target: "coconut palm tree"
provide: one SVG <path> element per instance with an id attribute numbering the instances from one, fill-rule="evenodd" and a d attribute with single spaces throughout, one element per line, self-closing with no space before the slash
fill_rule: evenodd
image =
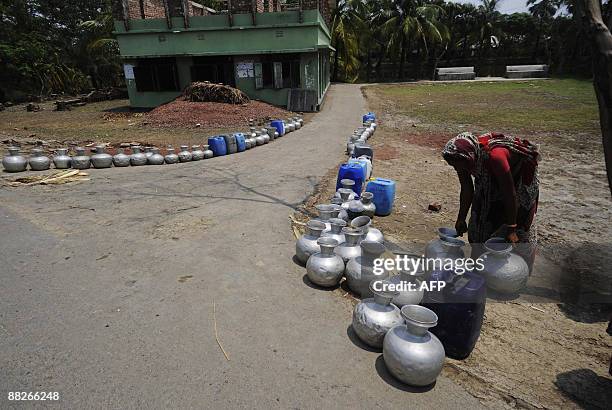
<path id="1" fill-rule="evenodd" d="M 361 16 L 365 15 L 365 4 L 360 0 L 340 0 L 332 14 L 331 33 L 331 38 L 332 46 L 335 48 L 332 71 L 332 81 L 338 81 L 339 77 L 339 70 L 342 65 L 345 80 L 354 81 L 358 73 L 359 66 L 360 34 L 360 30 L 365 30 L 368 26 Z"/>
<path id="2" fill-rule="evenodd" d="M 536 57 L 539 49 L 541 37 L 542 37 L 544 26 L 549 24 L 557 12 L 560 6 L 560 0 L 527 0 L 528 9 L 533 16 L 538 19 L 538 28 L 533 53 L 533 58 Z"/>
<path id="3" fill-rule="evenodd" d="M 384 23 L 382 28 L 388 39 L 387 48 L 390 54 L 397 56 L 398 52 L 400 56 L 399 69 L 397 73 L 397 78 L 403 78 L 405 61 L 408 53 L 416 46 L 418 51 L 423 47 L 425 54 L 425 62 L 428 58 L 430 46 L 434 44 L 447 44 L 449 37 L 448 29 L 441 22 L 439 18 L 443 10 L 440 6 L 421 0 L 394 0 L 388 13 L 389 17 Z"/>

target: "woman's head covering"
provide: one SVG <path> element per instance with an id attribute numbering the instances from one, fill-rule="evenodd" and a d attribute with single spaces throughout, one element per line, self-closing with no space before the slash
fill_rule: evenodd
<path id="1" fill-rule="evenodd" d="M 442 155 L 445 160 L 464 160 L 468 161 L 470 168 L 474 168 L 480 155 L 481 147 L 477 137 L 469 132 L 464 132 L 449 140 L 442 151 Z"/>
<path id="2" fill-rule="evenodd" d="M 491 150 L 496 147 L 503 147 L 515 153 L 537 165 L 539 158 L 539 154 L 538 147 L 526 140 L 497 133 L 488 133 L 477 137 L 468 132 L 464 132 L 449 140 L 442 151 L 442 155 L 445 160 L 464 160 L 468 161 L 470 169 L 474 170 L 481 167 L 478 166 L 481 160 L 487 159 Z"/>

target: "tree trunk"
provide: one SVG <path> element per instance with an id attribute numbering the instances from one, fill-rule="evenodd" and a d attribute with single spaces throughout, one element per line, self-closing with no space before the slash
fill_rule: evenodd
<path id="1" fill-rule="evenodd" d="M 400 61 L 399 68 L 397 75 L 397 79 L 399 80 L 403 79 L 404 75 L 404 69 L 406 57 L 406 50 L 407 46 L 405 36 L 402 40 L 401 45 L 402 50 L 401 51 Z"/>
<path id="2" fill-rule="evenodd" d="M 339 56 L 339 51 L 337 47 L 336 50 L 334 53 L 334 66 L 332 72 L 332 81 L 337 82 L 338 80 L 338 76 Z"/>
<path id="3" fill-rule="evenodd" d="M 369 83 L 371 79 L 371 58 L 370 47 L 368 47 L 367 52 L 367 61 L 366 68 L 367 66 L 366 78 L 366 82 Z"/>
<path id="4" fill-rule="evenodd" d="M 592 49 L 594 86 L 599 108 L 600 122 L 606 167 L 610 191 L 612 195 L 612 35 L 603 20 L 599 0 L 580 0 L 575 3 L 579 8 L 584 27 L 591 40 Z"/>
<path id="5" fill-rule="evenodd" d="M 381 47 L 381 49 L 379 53 L 378 58 L 375 69 L 376 77 L 376 81 L 381 81 L 381 74 L 382 64 L 384 59 L 386 55 L 386 49 L 385 47 Z"/>

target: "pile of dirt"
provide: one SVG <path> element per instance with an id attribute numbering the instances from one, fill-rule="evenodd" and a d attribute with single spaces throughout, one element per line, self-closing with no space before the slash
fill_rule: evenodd
<path id="1" fill-rule="evenodd" d="M 167 104 L 157 107 L 146 115 L 145 124 L 160 127 L 195 127 L 199 126 L 206 127 L 248 126 L 250 120 L 260 123 L 276 118 L 286 118 L 292 114 L 288 111 L 259 101 L 252 101 L 247 104 L 238 105 L 212 102 L 196 102 L 176 100 Z"/>
<path id="2" fill-rule="evenodd" d="M 245 104 L 250 101 L 247 95 L 240 90 L 223 84 L 215 84 L 207 82 L 194 82 L 184 90 L 184 99 L 193 102 L 217 102 L 231 104 Z"/>

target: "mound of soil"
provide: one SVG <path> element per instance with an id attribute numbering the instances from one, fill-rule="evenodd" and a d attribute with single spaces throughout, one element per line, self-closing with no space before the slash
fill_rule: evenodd
<path id="1" fill-rule="evenodd" d="M 176 100 L 158 107 L 146 114 L 145 122 L 152 126 L 163 127 L 194 127 L 198 124 L 203 127 L 248 126 L 250 118 L 258 123 L 277 118 L 286 118 L 292 114 L 288 111 L 260 101 L 252 101 L 247 104 L 238 105 L 210 102 L 196 102 Z"/>

